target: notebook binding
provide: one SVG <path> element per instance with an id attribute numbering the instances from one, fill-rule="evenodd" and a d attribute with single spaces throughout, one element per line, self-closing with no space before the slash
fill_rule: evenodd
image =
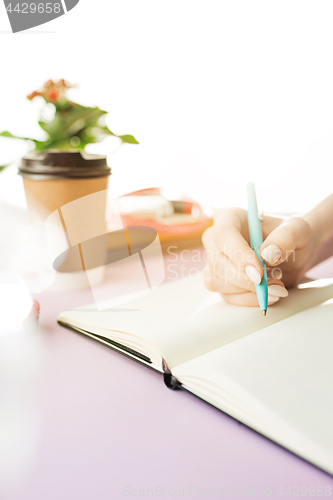
<path id="1" fill-rule="evenodd" d="M 162 361 L 162 366 L 164 378 L 164 382 L 165 384 L 169 389 L 176 390 L 181 388 L 181 383 L 172 375 L 171 371 L 168 366 L 164 359 Z"/>

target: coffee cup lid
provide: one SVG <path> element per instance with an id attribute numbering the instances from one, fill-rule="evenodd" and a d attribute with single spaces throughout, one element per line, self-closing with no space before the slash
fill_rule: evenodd
<path id="1" fill-rule="evenodd" d="M 92 154 L 88 154 L 84 152 L 73 150 L 66 151 L 56 150 L 47 150 L 45 151 L 34 151 L 24 156 L 19 167 L 19 174 L 26 178 L 37 179 L 54 179 L 77 178 L 86 178 L 107 176 L 111 174 L 111 169 L 107 164 L 106 156 Z"/>

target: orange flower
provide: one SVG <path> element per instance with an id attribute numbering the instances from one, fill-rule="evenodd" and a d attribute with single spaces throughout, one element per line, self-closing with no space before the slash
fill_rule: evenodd
<path id="1" fill-rule="evenodd" d="M 43 86 L 42 91 L 34 91 L 26 97 L 30 100 L 34 99 L 37 96 L 41 96 L 48 102 L 56 103 L 67 98 L 65 95 L 67 90 L 72 87 L 71 85 L 66 83 L 64 79 L 59 80 L 58 82 L 54 82 L 54 81 L 50 79 Z"/>
<path id="2" fill-rule="evenodd" d="M 30 100 L 31 100 L 37 96 L 41 94 L 40 93 L 36 91 L 33 92 L 26 97 Z"/>
<path id="3" fill-rule="evenodd" d="M 59 92 L 55 89 L 53 90 L 52 90 L 46 94 L 48 98 L 48 100 L 57 102 L 59 96 Z"/>

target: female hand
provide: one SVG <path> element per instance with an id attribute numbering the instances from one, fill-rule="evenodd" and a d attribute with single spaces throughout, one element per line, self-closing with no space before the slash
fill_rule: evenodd
<path id="1" fill-rule="evenodd" d="M 220 292 L 225 301 L 231 304 L 246 306 L 259 306 L 255 290 L 255 285 L 261 282 L 263 271 L 260 261 L 250 247 L 247 217 L 247 212 L 239 208 L 229 208 L 220 210 L 215 218 L 214 225 L 203 233 L 203 242 L 207 256 L 207 263 L 204 273 L 205 283 L 208 290 Z M 289 295 L 286 287 L 291 287 L 301 280 L 308 267 L 314 252 L 314 240 L 311 227 L 307 221 L 301 217 L 293 217 L 287 220 L 273 217 L 264 216 L 262 223 L 263 243 L 260 248 L 260 255 L 266 263 L 268 280 L 268 306 Z"/>

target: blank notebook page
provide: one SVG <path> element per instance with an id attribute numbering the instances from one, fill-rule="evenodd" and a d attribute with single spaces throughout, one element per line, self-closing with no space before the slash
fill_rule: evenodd
<path id="1" fill-rule="evenodd" d="M 242 402 L 253 407 L 257 404 L 292 427 L 328 452 L 333 454 L 333 402 L 332 393 L 333 371 L 333 299 L 323 304 L 299 313 L 279 323 L 270 326 L 177 367 L 173 374 L 187 385 L 191 385 L 191 374 L 214 384 L 219 380 L 224 380 L 226 388 L 229 380 L 234 393 L 239 389 Z"/>

